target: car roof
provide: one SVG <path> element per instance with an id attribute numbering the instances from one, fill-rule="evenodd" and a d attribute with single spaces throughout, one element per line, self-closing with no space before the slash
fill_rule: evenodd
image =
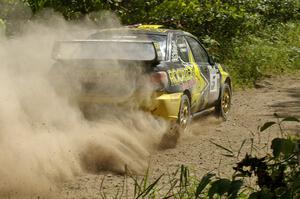
<path id="1" fill-rule="evenodd" d="M 128 26 L 117 28 L 104 29 L 100 30 L 93 34 L 93 35 L 97 35 L 99 33 L 103 33 L 107 32 L 112 33 L 117 32 L 115 33 L 122 32 L 126 32 L 134 34 L 152 34 L 167 35 L 170 33 L 174 33 L 184 35 L 193 36 L 193 35 L 187 32 L 181 30 L 177 30 L 171 29 L 161 28 L 164 26 L 158 25 L 134 25 L 132 26 Z"/>

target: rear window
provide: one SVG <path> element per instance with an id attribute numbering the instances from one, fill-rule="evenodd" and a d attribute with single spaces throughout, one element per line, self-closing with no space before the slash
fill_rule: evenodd
<path id="1" fill-rule="evenodd" d="M 110 31 L 106 31 L 104 32 L 100 32 L 90 36 L 89 39 L 98 39 L 117 40 L 134 40 L 138 41 L 140 40 L 145 41 L 150 41 L 154 43 L 157 53 L 159 61 L 160 60 L 166 60 L 166 55 L 167 37 L 166 35 L 156 34 L 149 34 L 130 32 L 126 32 L 116 31 L 118 32 Z"/>

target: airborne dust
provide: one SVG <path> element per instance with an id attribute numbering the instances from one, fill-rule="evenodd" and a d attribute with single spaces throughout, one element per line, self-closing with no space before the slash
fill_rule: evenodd
<path id="1" fill-rule="evenodd" d="M 22 28 L 22 33 L 9 38 L 0 40 L 0 197 L 14 197 L 53 196 L 57 195 L 57 183 L 87 172 L 95 172 L 106 170 L 117 172 L 124 172 L 125 164 L 131 171 L 142 172 L 147 166 L 147 159 L 150 153 L 159 143 L 168 126 L 165 122 L 157 120 L 150 114 L 137 109 L 129 105 L 124 108 L 106 107 L 105 116 L 93 121 L 86 120 L 77 105 L 70 100 L 72 94 L 68 87 L 75 82 L 63 84 L 55 90 L 49 77 L 49 72 L 54 61 L 51 57 L 53 42 L 57 40 L 66 40 L 76 38 L 84 38 L 95 31 L 94 28 L 88 27 L 88 22 L 75 25 L 67 23 L 58 17 L 50 17 L 45 21 L 28 22 Z M 135 90 L 135 84 L 130 81 L 134 79 L 120 78 L 111 80 L 114 85 L 125 86 L 129 89 Z M 110 26 L 119 26 L 118 22 L 113 17 L 105 20 Z M 115 64 L 121 74 L 123 69 Z M 146 86 L 150 91 L 152 86 Z M 138 70 L 135 75 L 140 75 Z M 151 97 L 145 94 L 145 98 Z M 147 85 L 147 81 L 142 84 Z"/>

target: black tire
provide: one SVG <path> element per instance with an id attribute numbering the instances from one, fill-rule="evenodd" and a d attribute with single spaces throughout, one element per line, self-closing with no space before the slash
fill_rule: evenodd
<path id="1" fill-rule="evenodd" d="M 185 131 L 190 122 L 191 116 L 190 100 L 188 96 L 184 94 L 181 98 L 181 102 L 179 111 L 178 115 L 178 119 L 177 122 L 179 126 L 180 130 Z"/>
<path id="2" fill-rule="evenodd" d="M 217 117 L 221 117 L 225 122 L 228 118 L 228 114 L 230 110 L 231 106 L 232 94 L 230 87 L 226 82 L 222 87 L 220 97 L 216 106 L 215 105 L 215 110 Z"/>
<path id="3" fill-rule="evenodd" d="M 176 146 L 178 141 L 180 137 L 180 134 L 186 130 L 190 122 L 191 114 L 190 104 L 190 100 L 187 95 L 184 94 L 181 99 L 180 107 L 179 109 L 178 118 L 176 122 L 175 121 L 171 123 L 170 128 L 163 136 L 161 141 L 160 144 L 160 148 L 162 149 L 173 148 Z"/>

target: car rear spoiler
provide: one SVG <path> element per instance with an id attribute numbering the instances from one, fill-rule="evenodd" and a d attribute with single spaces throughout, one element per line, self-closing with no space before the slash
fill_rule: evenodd
<path id="1" fill-rule="evenodd" d="M 130 40 L 74 40 L 70 41 L 59 41 L 55 42 L 52 53 L 52 58 L 56 60 L 108 60 L 149 61 L 157 61 L 157 52 L 156 45 L 151 41 L 146 41 L 138 40 L 140 41 Z"/>

